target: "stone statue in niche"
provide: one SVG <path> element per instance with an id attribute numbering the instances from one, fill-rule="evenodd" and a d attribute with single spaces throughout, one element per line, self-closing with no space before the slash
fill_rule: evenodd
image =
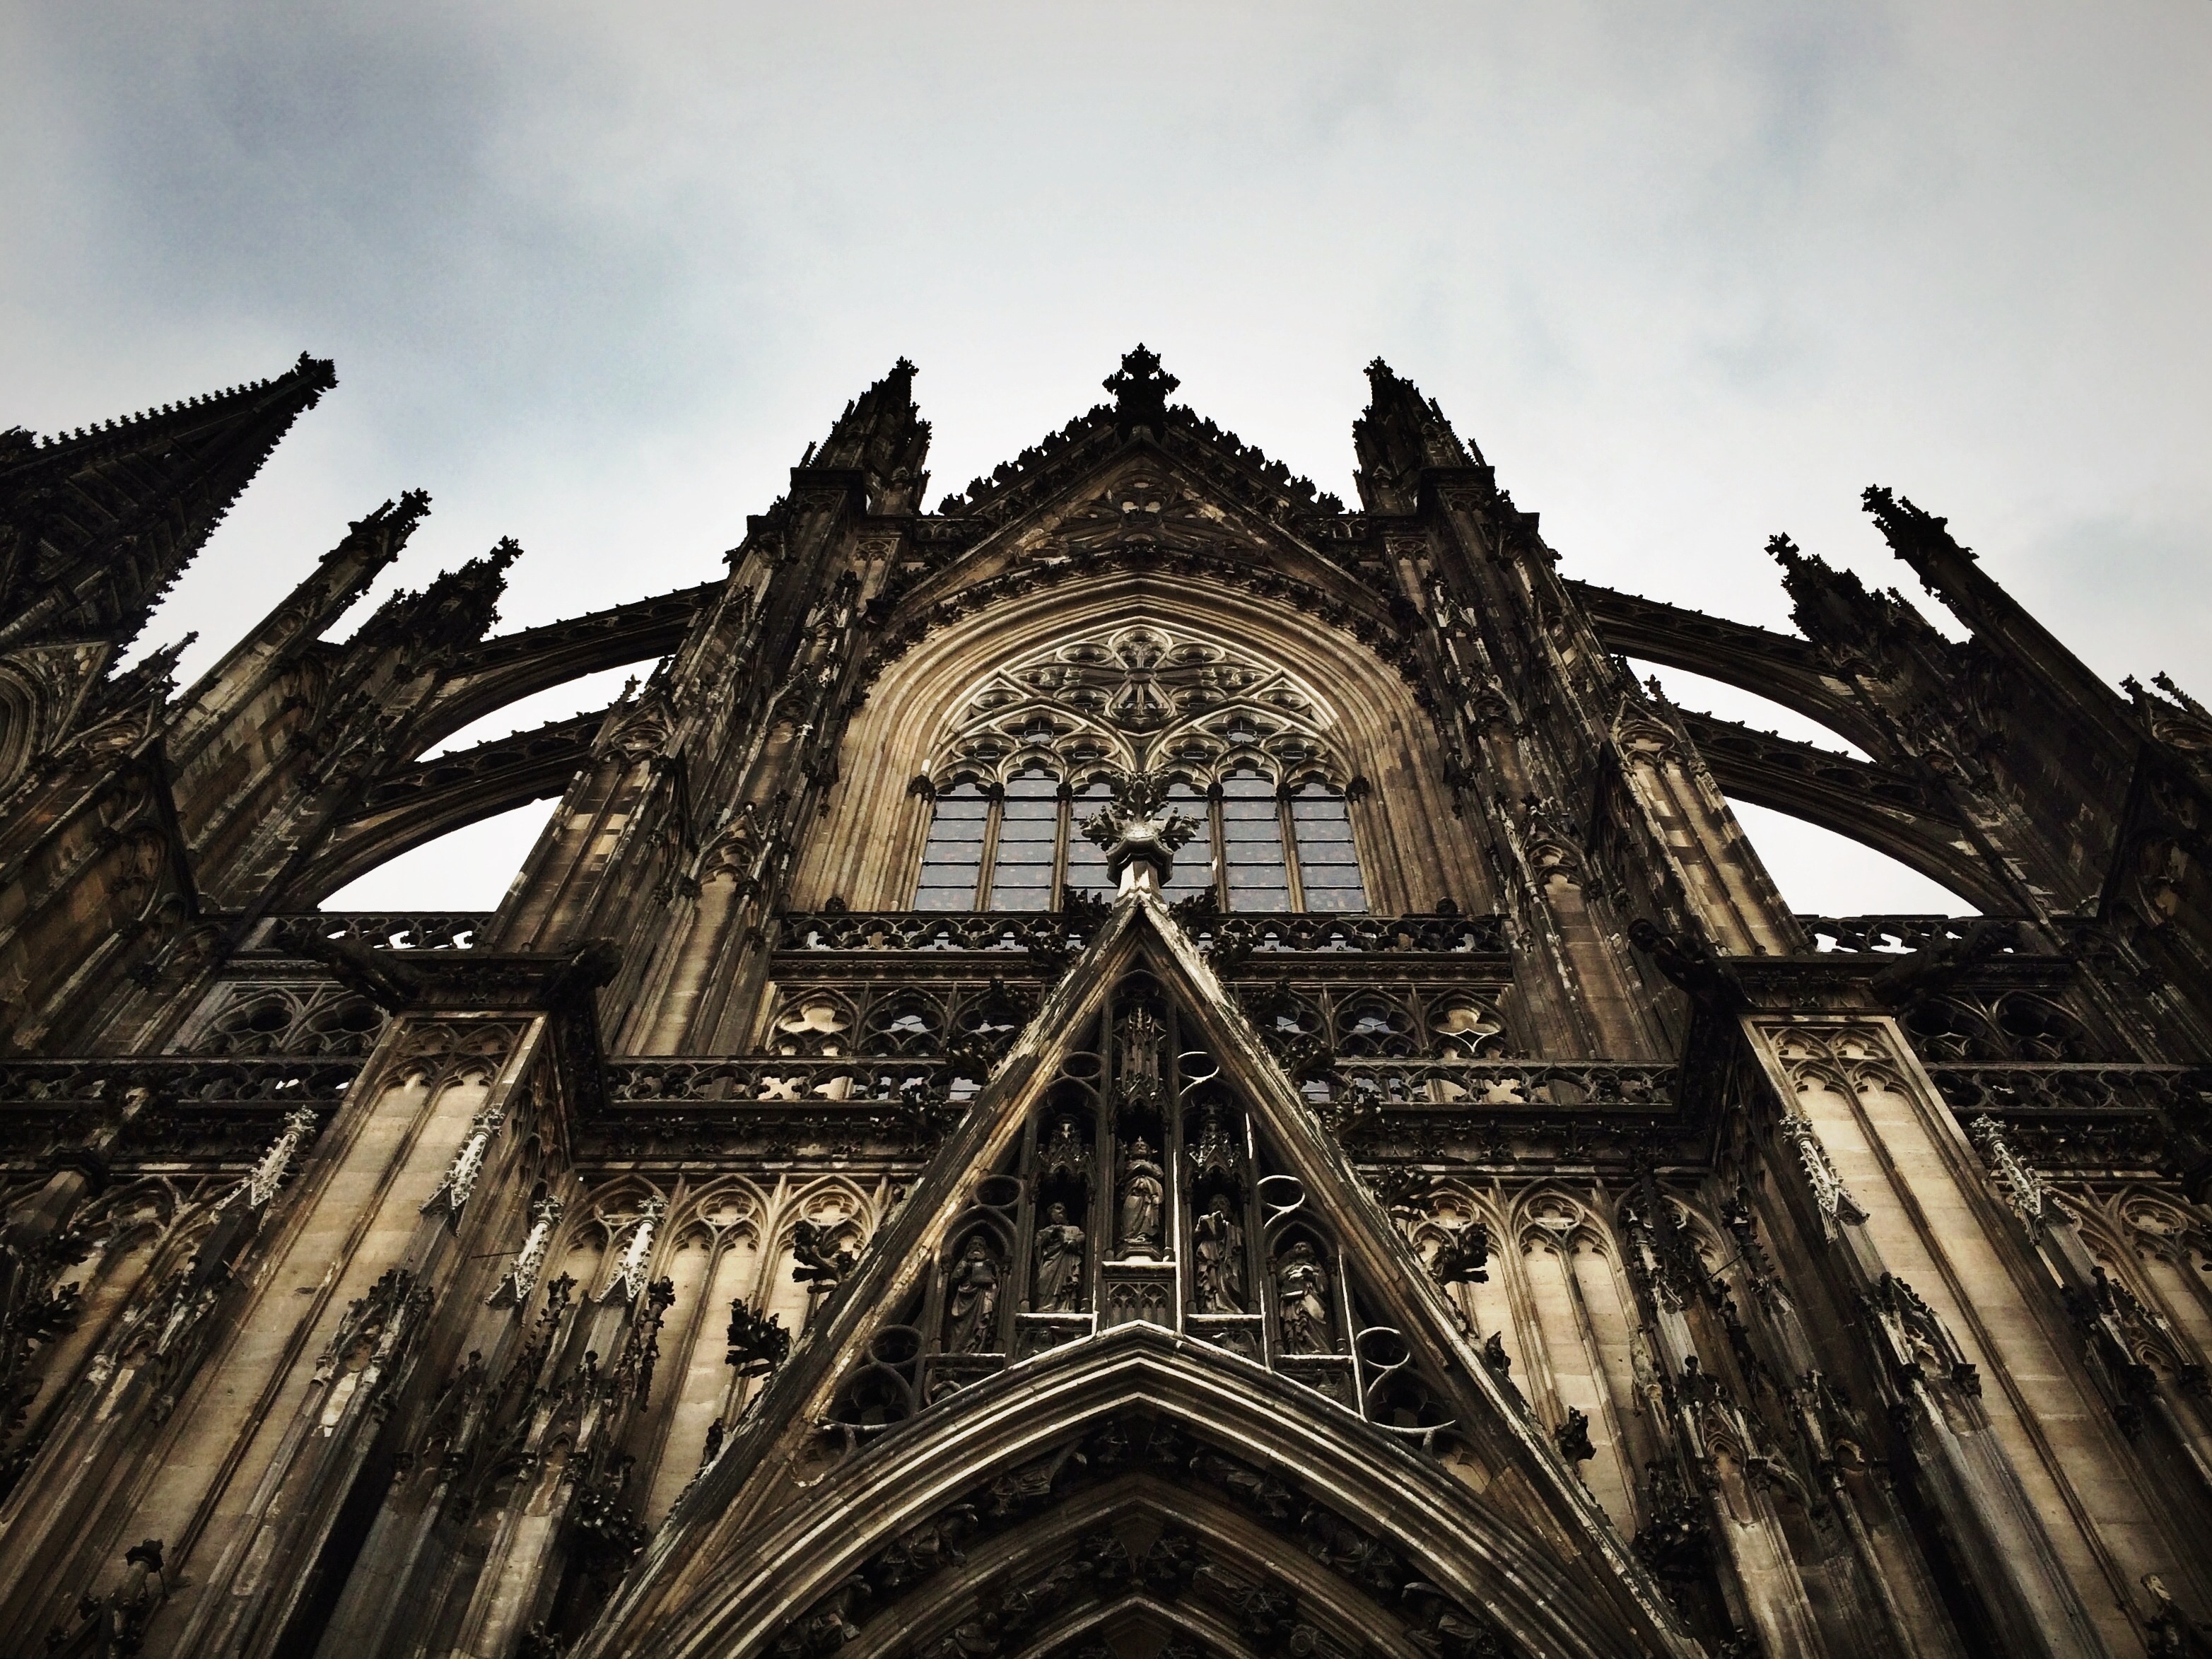
<path id="1" fill-rule="evenodd" d="M 1044 1223 L 1036 1231 L 1031 1302 L 1033 1310 L 1041 1313 L 1075 1311 L 1079 1307 L 1085 1239 L 1084 1231 L 1069 1221 L 1065 1204 L 1055 1202 L 1048 1206 Z"/>
<path id="2" fill-rule="evenodd" d="M 971 1236 L 953 1270 L 947 1303 L 947 1350 L 957 1354 L 992 1352 L 995 1332 L 995 1317 L 1001 1274 L 987 1240 L 981 1233 Z"/>
<path id="3" fill-rule="evenodd" d="M 1150 1146 L 1139 1136 L 1129 1147 L 1125 1158 L 1119 1206 L 1119 1248 L 1124 1258 L 1158 1256 L 1160 1253 L 1165 1176 Z"/>
<path id="4" fill-rule="evenodd" d="M 1328 1303 L 1330 1279 L 1310 1242 L 1299 1240 L 1292 1243 L 1277 1261 L 1275 1273 L 1279 1320 L 1284 1352 L 1298 1355 L 1334 1352 L 1333 1322 Z"/>
<path id="5" fill-rule="evenodd" d="M 1087 1188 L 1091 1173 L 1091 1151 L 1080 1136 L 1075 1119 L 1064 1115 L 1042 1144 L 1038 1159 L 1038 1171 L 1046 1177 L 1080 1180 Z"/>
<path id="6" fill-rule="evenodd" d="M 1244 1300 L 1243 1233 L 1235 1218 L 1226 1195 L 1216 1195 L 1206 1211 L 1194 1224 L 1197 1311 L 1210 1314 L 1238 1314 L 1247 1311 Z"/>

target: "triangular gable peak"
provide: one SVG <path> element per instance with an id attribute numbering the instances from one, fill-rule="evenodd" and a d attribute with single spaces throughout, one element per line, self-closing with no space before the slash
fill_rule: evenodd
<path id="1" fill-rule="evenodd" d="M 939 1651 L 928 1629 L 984 1628 L 1001 1659 L 1063 1645 L 1066 1620 L 1171 1619 L 1114 1559 L 1189 1552 L 1218 1565 L 1198 1587 L 1182 1563 L 1194 1619 L 1237 1620 L 1267 1599 L 1310 1610 L 1315 1647 L 1433 1655 L 1691 1652 L 1655 1589 L 1519 1401 L 1461 1334 L 1452 1310 L 1156 896 L 1123 897 L 714 1464 L 703 1472 L 580 1653 L 799 1654 L 860 1640 L 849 1658 Z M 1272 1528 L 1358 1583 L 1301 1585 L 1266 1540 Z M 999 1563 L 988 1572 L 943 1580 L 963 1552 Z M 1276 1650 L 1247 1620 L 1245 1652 Z"/>
<path id="2" fill-rule="evenodd" d="M 1374 526 L 1251 446 L 1184 406 L 1166 407 L 1162 389 L 1177 385 L 1140 346 L 1106 384 L 1117 389 L 1117 403 L 1098 406 L 939 506 L 937 516 L 915 526 L 919 563 L 896 588 L 900 608 L 911 615 L 1024 567 L 1094 565 L 1115 560 L 1225 561 L 1232 567 L 1269 568 L 1331 601 L 1385 618 L 1391 614 L 1373 579 L 1385 568 Z"/>

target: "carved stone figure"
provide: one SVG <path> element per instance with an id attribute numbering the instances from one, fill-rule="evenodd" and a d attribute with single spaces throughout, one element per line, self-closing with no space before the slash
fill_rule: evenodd
<path id="1" fill-rule="evenodd" d="M 1036 1258 L 1030 1304 L 1036 1312 L 1073 1311 L 1080 1304 L 1085 1238 L 1083 1231 L 1068 1220 L 1065 1205 L 1055 1201 L 1048 1207 L 1044 1224 L 1037 1229 L 1035 1249 Z"/>
<path id="2" fill-rule="evenodd" d="M 1283 1347 L 1285 1352 L 1310 1354 L 1334 1352 L 1334 1327 L 1329 1304 L 1330 1279 L 1310 1243 L 1298 1239 L 1278 1260 L 1275 1271 L 1278 1315 Z"/>
<path id="3" fill-rule="evenodd" d="M 970 1237 L 954 1270 L 947 1297 L 946 1346 L 951 1352 L 971 1353 L 991 1352 L 995 1336 L 995 1320 L 1001 1273 L 986 1239 L 979 1234 Z"/>
<path id="4" fill-rule="evenodd" d="M 1140 1136 L 1131 1145 L 1126 1155 L 1120 1197 L 1118 1246 L 1124 1257 L 1153 1256 L 1159 1254 L 1164 1195 L 1164 1173 L 1148 1144 Z"/>
<path id="5" fill-rule="evenodd" d="M 1243 1228 L 1236 1221 L 1225 1195 L 1216 1195 L 1207 1211 L 1194 1222 L 1194 1262 L 1197 1309 L 1200 1313 L 1232 1314 L 1246 1312 Z"/>

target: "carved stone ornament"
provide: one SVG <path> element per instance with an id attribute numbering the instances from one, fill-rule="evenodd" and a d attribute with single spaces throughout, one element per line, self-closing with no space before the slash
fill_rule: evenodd
<path id="1" fill-rule="evenodd" d="M 1972 1121 L 1968 1132 L 1996 1176 L 2010 1205 L 2027 1228 L 2031 1238 L 2039 1238 L 2056 1203 L 2041 1176 L 2019 1158 L 2005 1138 L 1999 1122 L 1986 1114 Z"/>
<path id="2" fill-rule="evenodd" d="M 422 1214 L 442 1209 L 451 1218 L 457 1220 L 481 1176 L 490 1142 L 505 1120 L 504 1108 L 492 1107 L 479 1112 L 472 1122 L 470 1133 L 441 1181 L 422 1206 Z"/>
<path id="3" fill-rule="evenodd" d="M 1868 1214 L 1852 1198 L 1838 1175 L 1810 1121 L 1796 1114 L 1785 1114 L 1779 1121 L 1781 1133 L 1795 1149 L 1815 1202 L 1832 1236 L 1837 1224 L 1859 1224 L 1868 1220 Z"/>
<path id="4" fill-rule="evenodd" d="M 303 1106 L 294 1109 L 285 1119 L 282 1132 L 259 1160 L 252 1173 L 220 1201 L 218 1207 L 226 1207 L 234 1200 L 242 1197 L 249 1209 L 264 1208 L 276 1193 L 301 1146 L 316 1134 L 319 1121 L 312 1108 Z"/>
<path id="5" fill-rule="evenodd" d="M 1074 1118 L 1062 1116 L 1040 1146 L 1038 1158 L 1039 1175 L 1047 1179 L 1077 1182 L 1087 1188 L 1091 1178 L 1092 1159 L 1090 1147 L 1081 1136 Z"/>
<path id="6" fill-rule="evenodd" d="M 555 1229 L 565 1209 L 560 1200 L 548 1197 L 537 1203 L 532 1209 L 532 1224 L 513 1266 L 502 1277 L 489 1301 L 494 1307 L 520 1307 L 533 1291 L 547 1256 Z"/>
<path id="7" fill-rule="evenodd" d="M 1163 773 L 1120 774 L 1111 776 L 1114 799 L 1086 820 L 1082 827 L 1085 836 L 1105 851 L 1109 875 L 1126 890 L 1133 882 L 1142 885 L 1146 872 L 1153 887 L 1164 887 L 1173 874 L 1174 855 L 1196 834 L 1199 825 L 1176 808 L 1164 806 L 1169 781 Z"/>
<path id="8" fill-rule="evenodd" d="M 665 1200 L 656 1197 L 645 1201 L 631 1230 L 629 1237 L 602 1299 L 636 1302 L 647 1288 L 653 1239 L 657 1226 L 666 1210 Z"/>

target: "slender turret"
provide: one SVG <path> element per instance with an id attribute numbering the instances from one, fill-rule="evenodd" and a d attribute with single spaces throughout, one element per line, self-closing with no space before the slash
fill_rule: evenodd
<path id="1" fill-rule="evenodd" d="M 1430 467 L 1463 467 L 1481 462 L 1481 455 L 1457 436 L 1434 399 L 1424 399 L 1415 386 L 1396 375 L 1379 356 L 1366 368 L 1370 385 L 1370 404 L 1354 422 L 1353 434 L 1359 465 L 1356 482 L 1368 511 L 1399 514 L 1416 511 L 1420 472 Z"/>
<path id="2" fill-rule="evenodd" d="M 0 436 L 0 647 L 72 638 L 129 643 L 297 416 L 337 384 L 332 363 L 303 355 L 292 369 L 271 379 L 41 441 L 19 428 Z"/>

